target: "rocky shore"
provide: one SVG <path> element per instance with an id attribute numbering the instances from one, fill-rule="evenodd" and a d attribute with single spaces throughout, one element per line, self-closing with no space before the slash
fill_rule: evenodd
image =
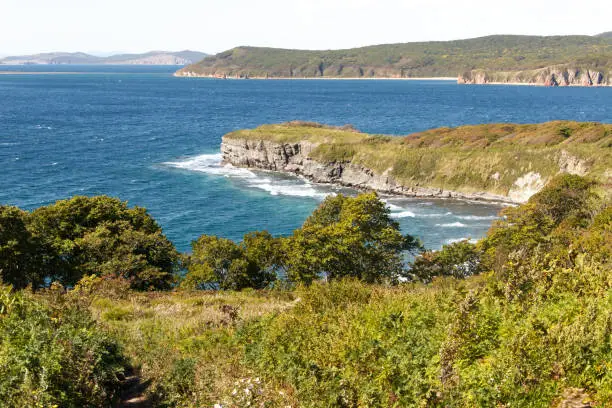
<path id="1" fill-rule="evenodd" d="M 371 190 L 386 194 L 391 194 L 412 197 L 448 198 L 491 201 L 516 204 L 526 201 L 525 194 L 521 192 L 507 196 L 492 194 L 485 192 L 467 193 L 447 190 L 418 185 L 408 186 L 398 183 L 387 171 L 381 174 L 360 165 L 349 162 L 322 162 L 312 159 L 309 154 L 317 145 L 307 141 L 295 143 L 278 143 L 269 141 L 240 139 L 224 137 L 221 146 L 223 162 L 238 167 L 251 168 L 288 173 L 302 176 L 316 183 L 334 184 L 364 190 Z"/>
<path id="2" fill-rule="evenodd" d="M 550 86 L 555 87 L 576 86 L 589 87 L 612 86 L 612 78 L 611 74 L 603 71 L 585 68 L 567 67 L 549 67 L 541 69 L 528 71 L 504 72 L 493 72 L 482 70 L 473 70 L 458 76 L 458 84 L 496 84 Z"/>

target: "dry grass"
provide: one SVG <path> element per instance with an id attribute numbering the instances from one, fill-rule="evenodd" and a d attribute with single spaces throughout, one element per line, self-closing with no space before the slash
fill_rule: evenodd
<path id="1" fill-rule="evenodd" d="M 243 364 L 243 348 L 236 344 L 235 334 L 241 325 L 259 317 L 283 312 L 294 305 L 293 294 L 286 292 L 178 292 L 131 293 L 126 297 L 113 298 L 105 297 L 94 297 L 90 307 L 95 317 L 120 341 L 133 364 L 139 369 L 144 380 L 151 380 L 152 384 L 148 391 L 153 396 L 187 407 L 206 406 L 221 403 L 225 406 L 232 406 L 236 397 L 231 391 L 256 377 Z M 252 398 L 270 401 L 268 406 L 295 406 L 292 395 L 292 390 L 279 384 L 263 383 L 258 386 L 261 394 Z"/>

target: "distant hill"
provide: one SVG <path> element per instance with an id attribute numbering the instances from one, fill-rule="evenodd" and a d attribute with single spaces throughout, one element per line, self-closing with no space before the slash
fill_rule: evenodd
<path id="1" fill-rule="evenodd" d="M 319 77 L 340 78 L 400 78 L 423 77 L 463 77 L 465 82 L 487 82 L 487 74 L 502 72 L 506 74 L 499 82 L 545 82 L 555 74 L 567 77 L 573 81 L 589 82 L 593 70 L 602 73 L 595 78 L 602 85 L 610 84 L 610 73 L 612 69 L 612 42 L 605 33 L 599 36 L 561 36 L 543 37 L 533 36 L 499 35 L 463 40 L 439 42 L 425 42 L 379 45 L 343 50 L 312 51 L 251 47 L 239 47 L 208 57 L 177 72 L 177 76 L 202 76 L 247 78 L 251 77 L 294 78 L 315 78 Z M 572 74 L 554 71 L 558 68 L 577 71 Z M 482 70 L 485 75 L 472 75 L 473 70 Z M 550 68 L 545 74 L 532 71 Z M 566 84 L 561 78 L 556 78 L 557 84 Z M 567 83 L 573 85 L 583 83 Z"/>
<path id="2" fill-rule="evenodd" d="M 612 39 L 612 31 L 608 32 L 606 32 L 596 35 L 596 37 L 606 38 L 608 39 Z"/>
<path id="3" fill-rule="evenodd" d="M 135 64 L 158 65 L 184 65 L 191 64 L 200 60 L 208 55 L 200 52 L 186 50 L 178 52 L 162 51 L 153 51 L 141 54 L 128 54 L 114 55 L 107 57 L 100 57 L 84 53 L 65 53 L 61 52 L 19 56 L 13 56 L 0 59 L 0 64 L 16 65 L 35 64 L 90 64 L 94 65 L 103 64 Z"/>

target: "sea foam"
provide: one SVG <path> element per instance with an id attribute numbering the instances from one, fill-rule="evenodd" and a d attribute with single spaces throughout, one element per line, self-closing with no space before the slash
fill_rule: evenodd
<path id="1" fill-rule="evenodd" d="M 247 187 L 259 189 L 265 191 L 274 196 L 278 195 L 299 197 L 309 197 L 319 199 L 323 199 L 327 196 L 334 193 L 317 189 L 316 186 L 304 179 L 296 177 L 282 179 L 275 177 L 271 174 L 262 175 L 247 169 L 236 167 L 230 164 L 222 164 L 222 154 L 205 154 L 185 159 L 181 161 L 167 162 L 162 164 L 171 167 L 191 171 L 205 173 L 210 175 L 231 178 L 237 180 Z"/>
<path id="2" fill-rule="evenodd" d="M 483 216 L 471 215 L 468 215 L 464 216 L 457 216 L 457 218 L 464 220 L 495 220 L 500 218 L 496 216 Z"/>
<path id="3" fill-rule="evenodd" d="M 460 228 L 465 227 L 468 225 L 458 222 L 454 222 L 454 223 L 437 224 L 435 225 L 439 227 L 450 228 Z"/>
<path id="4" fill-rule="evenodd" d="M 412 218 L 416 217 L 416 214 L 414 212 L 406 210 L 407 211 L 403 211 L 395 213 L 391 213 L 390 216 L 393 218 L 405 218 L 409 217 Z"/>
<path id="5" fill-rule="evenodd" d="M 473 244 L 477 243 L 478 240 L 476 239 L 464 237 L 462 238 L 458 238 L 448 239 L 444 242 L 446 242 L 446 244 L 451 244 L 463 241 L 468 241 L 468 242 Z"/>

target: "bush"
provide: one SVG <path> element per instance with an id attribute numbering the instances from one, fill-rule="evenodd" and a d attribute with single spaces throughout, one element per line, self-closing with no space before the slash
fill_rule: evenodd
<path id="1" fill-rule="evenodd" d="M 43 407 L 59 406 L 64 407 L 93 407 L 108 406 L 116 399 L 119 386 L 117 374 L 123 371 L 125 362 L 118 344 L 98 328 L 88 313 L 58 299 L 50 304 L 18 292 L 12 292 L 6 287 L 0 287 L 0 400 L 4 406 Z"/>

